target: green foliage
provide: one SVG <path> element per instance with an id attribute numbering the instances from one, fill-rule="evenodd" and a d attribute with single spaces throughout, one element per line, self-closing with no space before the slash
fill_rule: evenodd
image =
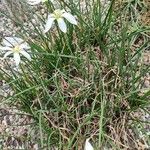
<path id="1" fill-rule="evenodd" d="M 65 34 L 58 29 L 53 29 L 44 35 L 41 29 L 36 26 L 30 19 L 29 21 L 33 26 L 33 31 L 36 35 L 35 39 L 24 34 L 16 33 L 27 40 L 31 47 L 32 55 L 32 62 L 25 61 L 20 66 L 18 72 L 9 67 L 11 73 L 9 74 L 0 68 L 0 78 L 6 81 L 13 91 L 13 96 L 9 95 L 4 101 L 8 103 L 19 105 L 21 110 L 31 114 L 36 121 L 41 133 L 41 150 L 46 145 L 49 150 L 52 145 L 60 148 L 58 149 L 80 149 L 79 145 L 83 145 L 84 139 L 92 136 L 95 146 L 98 150 L 106 141 L 113 147 L 113 140 L 106 140 L 109 133 L 107 129 L 108 124 L 115 118 L 120 117 L 123 112 L 129 113 L 140 107 L 143 107 L 148 104 L 149 91 L 141 95 L 140 93 L 142 86 L 142 79 L 150 70 L 149 66 L 143 65 L 140 61 L 142 53 L 148 45 L 148 36 L 149 29 L 141 26 L 131 31 L 129 30 L 134 24 L 134 20 L 130 20 L 126 13 L 132 12 L 126 8 L 132 8 L 134 2 L 125 4 L 123 9 L 117 8 L 114 0 L 107 4 L 108 9 L 104 9 L 99 0 L 84 4 L 85 6 L 84 11 L 80 0 L 76 3 L 72 0 L 66 1 L 60 0 L 60 6 L 71 11 L 78 19 L 78 27 L 67 24 L 69 31 Z M 144 37 L 143 43 L 133 50 L 132 46 L 136 43 L 140 36 Z M 50 13 L 56 7 L 47 1 L 46 6 Z M 24 33 L 27 30 L 20 24 Z M 27 9 L 33 13 L 31 7 Z"/>

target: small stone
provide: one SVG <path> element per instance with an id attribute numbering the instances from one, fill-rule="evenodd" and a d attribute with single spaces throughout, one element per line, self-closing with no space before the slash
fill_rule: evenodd
<path id="1" fill-rule="evenodd" d="M 144 83 L 144 88 L 149 88 L 150 86 L 150 81 L 149 80 L 145 80 Z"/>
<path id="2" fill-rule="evenodd" d="M 36 144 L 33 146 L 33 150 L 38 150 L 39 149 L 38 144 Z"/>
<path id="3" fill-rule="evenodd" d="M 45 13 L 45 9 L 41 9 L 41 14 L 43 15 Z"/>

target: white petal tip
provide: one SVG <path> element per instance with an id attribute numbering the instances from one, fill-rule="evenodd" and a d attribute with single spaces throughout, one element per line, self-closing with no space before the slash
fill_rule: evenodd
<path id="1" fill-rule="evenodd" d="M 93 146 L 90 144 L 89 139 L 90 138 L 86 139 L 85 144 L 85 150 L 94 150 Z"/>

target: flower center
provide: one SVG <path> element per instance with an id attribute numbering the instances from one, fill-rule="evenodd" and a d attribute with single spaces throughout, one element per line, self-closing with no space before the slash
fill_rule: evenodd
<path id="1" fill-rule="evenodd" d="M 55 10 L 54 13 L 56 19 L 62 18 L 62 14 L 63 14 L 61 10 Z"/>
<path id="2" fill-rule="evenodd" d="M 20 46 L 18 45 L 17 45 L 13 48 L 13 52 L 19 53 L 21 50 Z"/>

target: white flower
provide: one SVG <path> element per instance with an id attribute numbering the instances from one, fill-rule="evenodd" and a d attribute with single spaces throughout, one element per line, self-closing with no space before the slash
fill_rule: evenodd
<path id="1" fill-rule="evenodd" d="M 21 54 L 29 60 L 31 60 L 31 59 L 30 55 L 24 50 L 30 49 L 29 45 L 20 38 L 16 37 L 5 37 L 2 42 L 3 46 L 0 46 L 0 50 L 4 51 L 8 51 L 4 54 L 4 58 L 3 56 L 4 59 L 11 54 L 13 54 L 13 57 L 17 66 L 19 65 L 20 61 L 20 54 Z"/>
<path id="2" fill-rule="evenodd" d="M 53 14 L 48 15 L 48 20 L 47 20 L 44 32 L 45 33 L 51 28 L 54 21 L 55 20 L 57 20 L 58 26 L 62 32 L 66 33 L 67 32 L 67 28 L 66 24 L 64 20 L 64 18 L 68 20 L 71 24 L 77 25 L 77 22 L 75 18 L 72 14 L 69 13 L 64 10 L 56 9 L 58 10 L 55 10 Z"/>
<path id="3" fill-rule="evenodd" d="M 45 2 L 49 0 L 27 0 L 28 4 L 32 5 L 36 5 L 42 2 Z M 52 1 L 54 0 L 50 0 Z"/>
<path id="4" fill-rule="evenodd" d="M 86 139 L 85 144 L 85 149 L 83 150 L 94 150 L 93 146 L 90 144 L 89 139 L 90 138 Z"/>

